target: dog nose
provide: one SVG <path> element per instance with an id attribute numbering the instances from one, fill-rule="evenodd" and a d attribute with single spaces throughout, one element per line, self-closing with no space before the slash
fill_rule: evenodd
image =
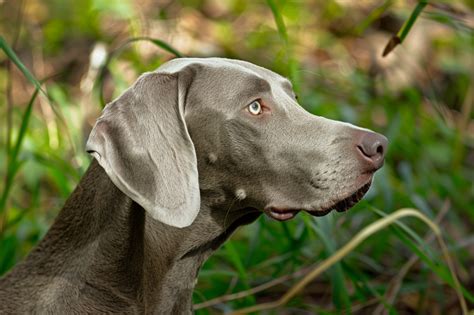
<path id="1" fill-rule="evenodd" d="M 377 133 L 371 132 L 364 132 L 358 141 L 357 148 L 362 157 L 376 170 L 382 166 L 384 162 L 384 158 L 387 148 L 388 141 L 386 137 Z"/>

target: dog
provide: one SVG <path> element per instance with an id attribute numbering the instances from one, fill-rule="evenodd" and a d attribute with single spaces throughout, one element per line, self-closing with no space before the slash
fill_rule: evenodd
<path id="1" fill-rule="evenodd" d="M 345 211 L 359 201 L 369 188 L 374 172 L 383 165 L 388 142 L 384 136 L 352 125 L 312 115 L 298 105 L 291 83 L 285 78 L 269 70 L 244 61 L 219 58 L 182 58 L 169 61 L 153 72 L 145 73 L 117 99 L 107 105 L 92 130 L 85 148 L 93 157 L 93 161 L 46 235 L 29 256 L 0 280 L 0 314 L 24 313 L 55 314 L 78 313 L 140 313 L 181 314 L 192 313 L 192 292 L 201 265 L 239 226 L 253 222 L 263 213 L 274 219 L 282 221 L 291 219 L 301 210 L 316 216 L 324 215 L 333 209 Z"/>

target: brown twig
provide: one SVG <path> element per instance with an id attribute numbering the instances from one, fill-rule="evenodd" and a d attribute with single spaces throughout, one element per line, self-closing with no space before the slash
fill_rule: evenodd
<path id="1" fill-rule="evenodd" d="M 250 289 L 235 293 L 221 296 L 198 304 L 193 305 L 195 310 L 210 307 L 222 303 L 237 299 L 243 298 L 265 290 L 271 287 L 281 284 L 285 282 L 302 276 L 306 274 L 314 268 L 314 266 L 307 266 L 298 270 L 291 274 L 283 276 L 257 286 Z"/>

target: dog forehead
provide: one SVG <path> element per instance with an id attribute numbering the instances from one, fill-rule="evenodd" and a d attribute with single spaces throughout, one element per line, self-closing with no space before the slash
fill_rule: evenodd
<path id="1" fill-rule="evenodd" d="M 176 73 L 193 64 L 209 69 L 214 69 L 222 72 L 221 75 L 229 74 L 229 76 L 241 74 L 242 75 L 253 75 L 269 81 L 270 83 L 274 83 L 286 85 L 291 84 L 286 78 L 272 71 L 243 60 L 214 57 L 210 57 L 208 58 L 179 58 L 173 59 L 160 66 L 156 71 L 159 72 L 172 73 Z"/>

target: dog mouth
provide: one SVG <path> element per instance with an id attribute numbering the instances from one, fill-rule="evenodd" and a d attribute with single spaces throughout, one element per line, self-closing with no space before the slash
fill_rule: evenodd
<path id="1" fill-rule="evenodd" d="M 265 210 L 266 214 L 272 218 L 279 221 L 284 221 L 289 220 L 293 218 L 297 215 L 300 210 L 290 209 L 281 209 L 279 208 L 271 207 L 266 209 Z"/>
<path id="2" fill-rule="evenodd" d="M 347 197 L 341 200 L 337 201 L 329 206 L 316 210 L 312 210 L 306 211 L 314 216 L 323 216 L 327 214 L 333 210 L 340 212 L 344 212 L 348 210 L 358 203 L 368 191 L 371 185 L 371 181 L 370 181 L 364 185 L 360 188 Z"/>
<path id="3" fill-rule="evenodd" d="M 339 212 L 343 212 L 348 210 L 358 203 L 368 191 L 371 185 L 371 180 L 368 182 L 347 197 L 344 197 L 335 202 L 331 203 L 327 206 L 323 206 L 318 209 L 290 209 L 273 207 L 269 207 L 264 210 L 265 213 L 272 218 L 279 221 L 284 221 L 289 220 L 293 218 L 301 211 L 305 211 L 309 213 L 314 216 L 323 216 L 334 210 Z"/>

